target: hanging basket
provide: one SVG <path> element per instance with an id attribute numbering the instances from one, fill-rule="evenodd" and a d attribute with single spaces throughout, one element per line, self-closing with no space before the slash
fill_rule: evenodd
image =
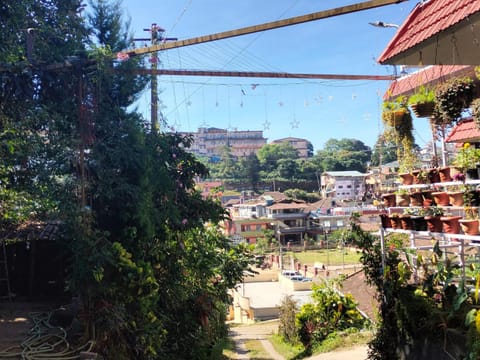
<path id="1" fill-rule="evenodd" d="M 423 103 L 411 104 L 410 107 L 415 115 L 415 116 L 419 118 L 423 118 L 427 117 L 430 118 L 433 114 L 435 106 L 435 102 L 427 102 Z"/>
<path id="2" fill-rule="evenodd" d="M 398 109 L 398 110 L 384 111 L 382 114 L 382 118 L 385 124 L 387 125 L 395 128 L 399 126 L 405 119 L 409 114 L 407 109 Z"/>

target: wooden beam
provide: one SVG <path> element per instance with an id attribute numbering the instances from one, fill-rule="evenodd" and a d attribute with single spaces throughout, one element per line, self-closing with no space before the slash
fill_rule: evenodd
<path id="1" fill-rule="evenodd" d="M 360 11 L 403 2 L 409 0 L 373 0 L 364 2 L 308 14 L 276 21 L 266 23 L 213 34 L 196 37 L 188 39 L 170 42 L 164 42 L 160 44 L 150 46 L 136 49 L 128 50 L 118 53 L 121 54 L 126 54 L 130 56 L 135 56 L 165 50 L 193 45 L 203 43 L 254 33 L 298 24 L 327 18 L 351 13 Z"/>
<path id="2" fill-rule="evenodd" d="M 147 69 L 139 68 L 133 70 L 134 73 L 142 75 L 169 75 L 192 76 L 242 77 L 267 78 L 284 78 L 307 79 L 321 79 L 344 80 L 378 80 L 391 81 L 396 79 L 396 76 L 392 75 L 358 75 L 336 74 L 317 74 L 295 73 L 273 72 L 257 72 L 235 71 L 217 71 L 197 70 L 193 70 Z"/>

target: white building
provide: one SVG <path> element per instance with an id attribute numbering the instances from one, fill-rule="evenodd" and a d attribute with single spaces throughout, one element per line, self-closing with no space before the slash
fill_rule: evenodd
<path id="1" fill-rule="evenodd" d="M 361 200 L 366 192 L 365 179 L 367 175 L 358 171 L 329 171 L 323 173 L 321 176 L 321 185 L 322 195 L 325 197 L 331 197 L 340 200 Z"/>

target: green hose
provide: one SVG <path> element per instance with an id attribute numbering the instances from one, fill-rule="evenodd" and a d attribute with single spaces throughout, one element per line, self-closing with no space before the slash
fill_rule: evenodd
<path id="1" fill-rule="evenodd" d="M 64 328 L 51 325 L 50 320 L 52 312 L 44 313 L 36 312 L 28 315 L 32 319 L 33 325 L 24 341 L 20 345 L 12 346 L 0 351 L 0 359 L 44 360 L 48 359 L 57 360 L 71 360 L 80 358 L 80 353 L 84 351 L 91 351 L 94 345 L 94 341 L 89 341 L 82 345 L 72 349 L 67 339 L 67 332 Z"/>

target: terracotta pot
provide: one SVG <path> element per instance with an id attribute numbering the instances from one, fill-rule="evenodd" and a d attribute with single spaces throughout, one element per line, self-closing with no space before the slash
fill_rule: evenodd
<path id="1" fill-rule="evenodd" d="M 427 175 L 428 179 L 431 184 L 440 182 L 440 176 L 438 170 L 439 169 L 433 168 L 427 170 Z"/>
<path id="2" fill-rule="evenodd" d="M 442 215 L 441 220 L 443 224 L 443 231 L 444 233 L 455 234 L 459 234 L 460 232 L 460 225 L 459 220 L 463 217 L 459 216 L 443 216 Z"/>
<path id="3" fill-rule="evenodd" d="M 438 216 L 425 216 L 424 218 L 427 223 L 427 230 L 431 232 L 435 232 L 440 233 L 443 231 L 443 224 L 440 218 L 442 217 Z"/>
<path id="4" fill-rule="evenodd" d="M 432 192 L 432 195 L 437 206 L 447 206 L 450 204 L 450 200 L 448 195 L 447 192 L 443 191 L 438 191 L 440 192 Z"/>
<path id="5" fill-rule="evenodd" d="M 447 167 L 442 167 L 438 169 L 439 174 L 441 183 L 442 182 L 448 182 L 452 181 L 452 179 L 450 173 L 450 167 L 446 166 Z"/>
<path id="6" fill-rule="evenodd" d="M 464 204 L 464 202 L 463 191 L 456 191 L 454 192 L 448 192 L 449 199 L 449 203 L 453 206 L 463 206 Z"/>
<path id="7" fill-rule="evenodd" d="M 428 207 L 434 205 L 435 205 L 433 196 L 432 195 L 432 191 L 430 190 L 423 190 L 421 192 L 423 199 L 423 205 L 424 207 Z"/>
<path id="8" fill-rule="evenodd" d="M 424 199 L 422 193 L 420 192 L 414 192 L 409 194 L 410 200 L 410 206 L 423 206 Z"/>
<path id="9" fill-rule="evenodd" d="M 468 219 L 460 219 L 459 221 L 461 229 L 465 235 L 478 235 L 480 231 L 479 228 L 479 222 L 478 220 Z"/>
<path id="10" fill-rule="evenodd" d="M 414 182 L 414 178 L 413 174 L 406 172 L 408 173 L 400 173 L 398 174 L 401 180 L 403 185 L 412 185 Z"/>
<path id="11" fill-rule="evenodd" d="M 427 223 L 424 216 L 411 216 L 411 220 L 413 224 L 413 230 L 420 231 L 427 231 Z"/>
<path id="12" fill-rule="evenodd" d="M 396 195 L 393 193 L 385 193 L 387 194 L 382 194 L 381 197 L 383 201 L 384 206 L 387 207 L 395 207 L 396 205 Z"/>
<path id="13" fill-rule="evenodd" d="M 399 216 L 400 218 L 401 228 L 404 230 L 413 230 L 413 222 L 410 215 L 404 214 Z"/>
<path id="14" fill-rule="evenodd" d="M 388 214 L 379 214 L 379 215 L 381 222 L 381 226 L 384 228 L 390 228 L 392 227 L 390 219 Z"/>
<path id="15" fill-rule="evenodd" d="M 389 217 L 391 224 L 392 229 L 401 229 L 402 227 L 401 220 L 398 214 L 390 214 Z"/>
<path id="16" fill-rule="evenodd" d="M 405 207 L 409 206 L 410 202 L 410 199 L 409 194 L 396 194 L 396 198 L 395 199 L 397 206 L 404 207 Z"/>

